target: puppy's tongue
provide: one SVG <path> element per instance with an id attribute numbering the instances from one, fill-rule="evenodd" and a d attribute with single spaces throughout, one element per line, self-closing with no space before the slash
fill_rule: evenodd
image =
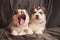
<path id="1" fill-rule="evenodd" d="M 20 23 L 20 25 L 24 25 L 25 21 L 21 18 Z"/>

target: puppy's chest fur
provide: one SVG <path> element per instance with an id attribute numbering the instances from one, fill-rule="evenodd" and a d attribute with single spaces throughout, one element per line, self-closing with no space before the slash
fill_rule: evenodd
<path id="1" fill-rule="evenodd" d="M 44 30 L 45 28 L 45 23 L 40 23 L 42 24 L 30 24 L 29 26 L 33 31 Z"/>
<path id="2" fill-rule="evenodd" d="M 13 31 L 15 31 L 19 32 L 23 30 L 27 30 L 28 29 L 28 25 L 23 25 L 25 26 L 21 26 L 12 28 Z"/>

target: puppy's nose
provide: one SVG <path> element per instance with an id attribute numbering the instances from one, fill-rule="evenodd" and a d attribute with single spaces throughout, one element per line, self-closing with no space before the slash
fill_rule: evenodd
<path id="1" fill-rule="evenodd" d="M 36 15 L 36 19 L 39 19 L 39 15 Z"/>

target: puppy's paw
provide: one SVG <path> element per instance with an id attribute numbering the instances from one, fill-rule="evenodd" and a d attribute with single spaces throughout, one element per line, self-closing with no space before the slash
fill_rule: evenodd
<path id="1" fill-rule="evenodd" d="M 33 34 L 33 31 L 29 28 L 27 32 L 27 34 L 31 34 L 29 35 Z"/>
<path id="2" fill-rule="evenodd" d="M 10 33 L 14 36 L 17 36 L 18 35 L 18 31 L 17 33 L 15 30 Z"/>
<path id="3" fill-rule="evenodd" d="M 43 31 L 36 31 L 35 34 L 43 34 Z"/>
<path id="4" fill-rule="evenodd" d="M 20 36 L 25 35 L 26 35 L 26 32 L 22 31 L 17 35 L 22 35 Z"/>

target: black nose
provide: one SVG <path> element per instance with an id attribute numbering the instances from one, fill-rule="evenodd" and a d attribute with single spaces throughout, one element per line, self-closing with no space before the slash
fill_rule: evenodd
<path id="1" fill-rule="evenodd" d="M 39 19 L 39 15 L 36 15 L 36 19 Z"/>

